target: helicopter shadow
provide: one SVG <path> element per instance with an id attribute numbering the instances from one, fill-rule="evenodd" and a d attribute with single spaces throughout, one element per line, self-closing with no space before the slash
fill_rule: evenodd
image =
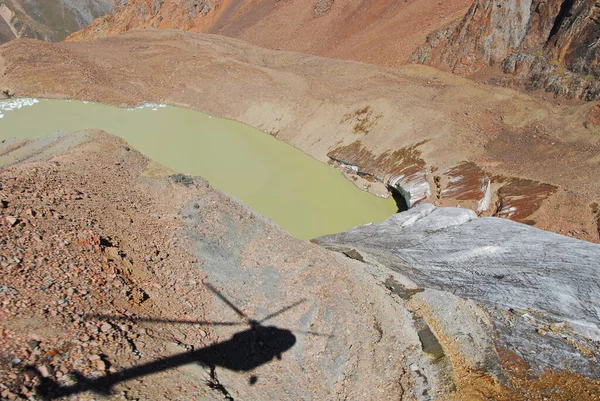
<path id="1" fill-rule="evenodd" d="M 155 322 L 177 324 L 195 324 L 232 326 L 237 325 L 246 325 L 250 327 L 235 334 L 228 340 L 197 349 L 158 359 L 97 378 L 87 378 L 77 372 L 71 373 L 76 383 L 72 385 L 61 385 L 51 379 L 39 376 L 41 381 L 36 390 L 37 394 L 45 400 L 50 400 L 90 391 L 103 394 L 111 394 L 113 387 L 119 383 L 190 364 L 199 364 L 210 369 L 211 378 L 215 378 L 215 368 L 218 367 L 237 372 L 249 372 L 275 359 L 281 360 L 282 354 L 293 347 L 296 342 L 296 337 L 292 331 L 274 326 L 264 326 L 263 323 L 297 306 L 306 300 L 301 300 L 259 320 L 251 319 L 211 285 L 206 283 L 207 288 L 235 311 L 242 321 L 238 322 L 213 322 L 148 318 L 133 318 L 104 315 L 86 315 L 92 319 Z M 334 336 L 308 331 L 302 331 L 306 334 L 329 337 Z M 251 376 L 250 385 L 256 383 L 256 376 Z"/>

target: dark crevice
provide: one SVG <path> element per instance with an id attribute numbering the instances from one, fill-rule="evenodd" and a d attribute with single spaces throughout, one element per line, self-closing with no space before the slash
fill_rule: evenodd
<path id="1" fill-rule="evenodd" d="M 422 346 L 422 350 L 428 354 L 436 361 L 445 356 L 443 348 L 439 341 L 428 325 L 423 321 L 423 326 L 418 332 L 418 336 Z"/>
<path id="2" fill-rule="evenodd" d="M 410 207 L 410 200 L 411 196 L 409 192 L 406 191 L 401 188 L 400 189 L 389 185 L 385 185 L 395 201 L 399 212 L 407 211 Z M 363 172 L 359 170 L 355 172 L 359 176 L 363 178 L 368 177 L 372 178 L 378 182 L 383 182 L 380 178 L 371 174 Z M 331 160 L 344 166 L 353 166 L 358 167 L 346 161 L 332 157 L 333 156 L 328 156 Z"/>
<path id="3" fill-rule="evenodd" d="M 575 0 L 564 0 L 562 4 L 559 12 L 555 20 L 546 44 L 550 43 L 551 41 L 558 32 L 563 23 L 566 18 L 571 16 L 571 11 L 573 7 Z"/>
<path id="4" fill-rule="evenodd" d="M 397 188 L 392 186 L 387 187 L 391 194 L 398 208 L 398 212 L 407 211 L 410 207 L 410 193 L 402 189 Z"/>
<path id="5" fill-rule="evenodd" d="M 234 401 L 234 399 L 227 390 L 219 381 L 217 377 L 216 370 L 215 366 L 210 366 L 210 379 L 207 383 L 210 388 L 219 392 L 223 395 L 223 399 L 227 400 L 228 401 Z"/>

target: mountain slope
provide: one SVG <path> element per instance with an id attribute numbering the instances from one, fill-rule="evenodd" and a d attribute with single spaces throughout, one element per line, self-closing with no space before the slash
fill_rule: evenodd
<path id="1" fill-rule="evenodd" d="M 370 225 L 318 240 L 340 253 L 294 238 L 234 199 L 210 187 L 204 179 L 175 174 L 150 161 L 116 137 L 92 130 L 70 134 L 60 133 L 30 141 L 5 140 L 0 143 L 0 283 L 0 333 L 10 341 L 0 341 L 0 396 L 9 399 L 58 399 L 171 400 L 189 399 L 190 394 L 203 399 L 345 399 L 423 401 L 530 401 L 599 400 L 598 306 L 600 245 L 571 239 L 500 219 L 478 219 L 470 210 L 420 205 L 379 225 Z"/>
<path id="2" fill-rule="evenodd" d="M 0 331 L 5 341 L 0 341 L 0 397 L 8 399 L 56 399 L 91 400 L 100 393 L 118 400 L 184 400 L 193 394 L 204 399 L 224 399 L 225 394 L 241 399 L 365 398 L 390 399 L 413 392 L 406 356 L 410 356 L 426 369 L 429 365 L 405 311 L 386 296 L 386 290 L 366 274 L 358 263 L 309 243 L 297 240 L 237 201 L 210 187 L 204 179 L 177 175 L 152 162 L 119 139 L 98 131 L 84 131 L 72 134 L 61 133 L 27 142 L 0 142 L 0 264 Z M 254 330 L 215 294 L 226 298 L 252 318 L 261 319 L 272 313 L 281 312 Z M 379 337 L 377 350 L 368 346 Z M 429 379 L 437 382 L 433 371 Z"/>
<path id="3" fill-rule="evenodd" d="M 298 1 L 249 0 L 175 1 L 154 2 L 147 0 L 130 0 L 115 8 L 111 14 L 96 21 L 87 28 L 70 36 L 69 40 L 85 40 L 117 34 L 139 27 L 166 29 L 172 28 L 198 32 L 210 33 L 239 38 L 262 47 L 307 53 L 327 57 L 360 61 L 379 65 L 392 66 L 406 64 L 409 56 L 430 31 L 443 26 L 462 15 L 472 1 L 462 0 L 440 2 L 436 0 L 413 0 L 407 1 L 385 0 L 350 0 L 344 1 L 322 0 Z"/>
<path id="4" fill-rule="evenodd" d="M 12 29 L 12 28 L 9 23 L 6 22 L 4 18 L 0 17 L 0 44 L 16 38 L 16 36 Z M 0 9 L 0 12 L 7 12 L 4 10 Z M 1 4 L 0 7 L 2 7 Z"/>

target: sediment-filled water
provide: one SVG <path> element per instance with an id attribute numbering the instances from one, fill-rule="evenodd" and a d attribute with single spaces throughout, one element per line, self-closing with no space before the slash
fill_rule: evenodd
<path id="1" fill-rule="evenodd" d="M 341 231 L 371 222 L 381 222 L 397 211 L 394 199 L 382 199 L 358 189 L 338 171 L 291 146 L 253 128 L 231 120 L 217 118 L 194 110 L 163 105 L 149 104 L 129 109 L 78 101 L 18 99 L 0 102 L 0 140 L 11 137 L 22 138 L 36 138 L 59 131 L 69 132 L 91 128 L 100 129 L 124 139 L 133 147 L 151 159 L 175 171 L 206 178 L 212 186 L 233 196 L 276 223 L 296 237 L 306 239 Z"/>

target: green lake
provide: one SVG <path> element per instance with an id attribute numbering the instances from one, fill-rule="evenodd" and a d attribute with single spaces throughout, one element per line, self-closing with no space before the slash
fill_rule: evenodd
<path id="1" fill-rule="evenodd" d="M 134 148 L 155 161 L 175 171 L 206 178 L 212 186 L 233 196 L 279 225 L 297 238 L 306 239 L 346 230 L 355 226 L 383 221 L 398 210 L 393 198 L 381 199 L 357 188 L 338 171 L 289 145 L 246 125 L 230 120 L 213 117 L 197 111 L 178 107 L 150 104 L 128 109 L 87 102 L 59 100 L 12 99 L 0 102 L 0 140 L 11 137 L 22 138 L 36 138 L 59 131 L 68 132 L 91 128 L 101 129 L 124 139 Z"/>

